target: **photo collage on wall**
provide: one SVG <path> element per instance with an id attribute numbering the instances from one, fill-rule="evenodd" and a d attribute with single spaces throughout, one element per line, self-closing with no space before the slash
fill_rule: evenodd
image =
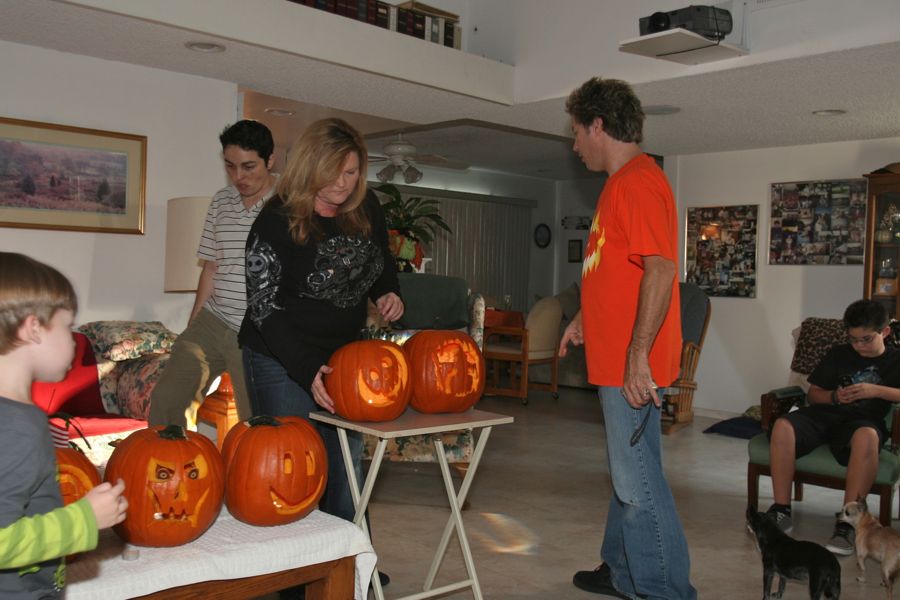
<path id="1" fill-rule="evenodd" d="M 768 263 L 772 265 L 863 265 L 866 218 L 866 180 L 862 179 L 839 180 L 781 183 L 771 184 L 771 224 L 769 244 Z"/>
<path id="2" fill-rule="evenodd" d="M 756 270 L 758 205 L 733 205 L 712 207 L 688 207 L 686 229 L 685 282 L 697 284 L 708 296 L 740 297 L 754 298 L 756 294 Z"/>

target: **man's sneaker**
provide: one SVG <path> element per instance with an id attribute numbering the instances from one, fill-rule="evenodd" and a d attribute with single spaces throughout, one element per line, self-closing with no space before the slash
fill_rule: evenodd
<path id="1" fill-rule="evenodd" d="M 788 534 L 792 531 L 793 525 L 790 513 L 771 508 L 766 513 L 767 516 L 772 519 L 777 526 L 783 533 Z"/>
<path id="2" fill-rule="evenodd" d="M 854 553 L 855 545 L 855 529 L 849 523 L 843 522 L 837 522 L 832 536 L 826 545 L 826 549 L 835 554 L 842 555 L 850 555 Z"/>
<path id="3" fill-rule="evenodd" d="M 617 591 L 613 585 L 611 579 L 611 571 L 607 563 L 603 563 L 592 571 L 578 571 L 573 578 L 573 584 L 580 589 L 610 597 L 628 600 L 627 596 Z"/>
<path id="4" fill-rule="evenodd" d="M 575 574 L 573 578 L 573 584 L 580 589 L 608 597 L 628 600 L 628 597 L 617 590 L 613 585 L 611 579 L 611 570 L 606 563 L 603 563 L 592 571 L 580 571 Z M 639 595 L 638 598 L 646 598 L 646 596 Z"/>

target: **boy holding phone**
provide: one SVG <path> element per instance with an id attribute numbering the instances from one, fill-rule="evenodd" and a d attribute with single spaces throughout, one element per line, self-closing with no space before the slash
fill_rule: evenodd
<path id="1" fill-rule="evenodd" d="M 857 300 L 846 309 L 843 319 L 847 332 L 847 343 L 832 347 L 809 377 L 810 388 L 807 394 L 807 406 L 779 418 L 770 431 L 770 456 L 774 501 L 768 512 L 784 532 L 792 529 L 790 497 L 796 458 L 805 455 L 823 443 L 828 443 L 836 460 L 847 468 L 844 504 L 864 497 L 869 493 L 877 473 L 880 449 L 889 435 L 885 421 L 892 404 L 900 401 L 900 350 L 892 344 L 885 343 L 891 332 L 888 314 L 884 306 L 874 300 Z M 855 551 L 855 531 L 850 524 L 838 521 L 826 548 L 835 554 L 850 555 Z"/>

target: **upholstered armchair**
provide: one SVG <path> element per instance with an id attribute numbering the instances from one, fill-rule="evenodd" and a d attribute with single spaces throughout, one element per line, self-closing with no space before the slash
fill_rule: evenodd
<path id="1" fill-rule="evenodd" d="M 559 331 L 563 313 L 560 301 L 554 297 L 547 297 L 539 300 L 527 315 L 524 327 L 496 326 L 486 327 L 484 355 L 488 370 L 487 384 L 484 393 L 517 397 L 527 404 L 528 388 L 550 391 L 557 398 Z M 542 364 L 550 365 L 550 384 L 529 381 L 529 367 Z M 501 371 L 505 371 L 507 385 L 501 385 Z"/>
<path id="2" fill-rule="evenodd" d="M 680 373 L 678 379 L 666 388 L 664 396 L 664 407 L 661 426 L 664 434 L 671 433 L 693 421 L 693 396 L 697 386 L 695 375 L 711 314 L 711 305 L 708 296 L 696 284 L 679 282 L 680 310 L 683 343 L 680 366 Z"/>

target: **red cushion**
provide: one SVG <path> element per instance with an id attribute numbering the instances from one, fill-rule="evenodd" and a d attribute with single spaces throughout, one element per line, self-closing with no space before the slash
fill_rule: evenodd
<path id="1" fill-rule="evenodd" d="M 70 370 L 61 382 L 33 382 L 32 387 L 32 399 L 33 403 L 50 415 L 60 411 L 72 415 L 106 414 L 101 400 L 95 356 L 87 337 L 81 333 L 73 332 L 76 345 L 75 356 Z"/>
<path id="2" fill-rule="evenodd" d="M 69 439 L 79 439 L 82 434 L 86 437 L 131 431 L 144 428 L 148 425 L 146 421 L 110 414 L 98 414 L 94 415 L 73 417 L 68 432 Z M 65 424 L 62 419 L 54 418 L 49 421 L 54 427 L 65 428 Z"/>

